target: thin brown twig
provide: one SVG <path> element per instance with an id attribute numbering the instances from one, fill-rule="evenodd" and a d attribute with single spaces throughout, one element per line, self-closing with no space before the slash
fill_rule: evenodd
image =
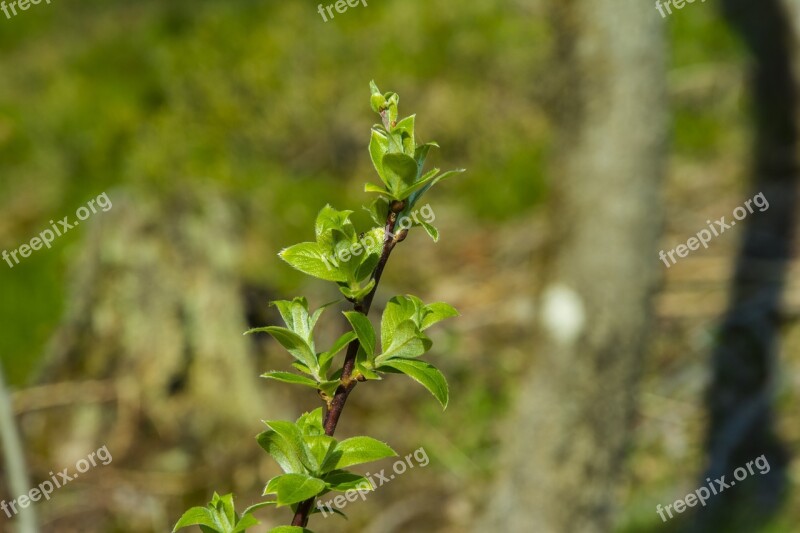
<path id="1" fill-rule="evenodd" d="M 342 368 L 341 383 L 336 392 L 324 417 L 324 426 L 326 435 L 333 436 L 335 432 L 338 422 L 350 393 L 358 383 L 358 379 L 353 379 L 352 375 L 360 344 L 358 340 L 353 340 L 348 347 Z M 395 236 L 394 231 L 398 214 L 404 209 L 404 202 L 393 202 L 385 226 L 383 245 L 379 261 L 371 277 L 375 282 L 373 288 L 362 301 L 354 305 L 354 310 L 368 316 L 368 314 L 381 277 L 390 255 L 396 244 L 405 238 L 406 230 L 402 230 Z M 315 498 L 311 498 L 300 503 L 292 521 L 293 526 L 306 527 Z"/>

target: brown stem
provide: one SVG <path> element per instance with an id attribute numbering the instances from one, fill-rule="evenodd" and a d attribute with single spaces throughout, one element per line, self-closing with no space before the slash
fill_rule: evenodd
<path id="1" fill-rule="evenodd" d="M 342 369 L 341 382 L 331 402 L 324 419 L 324 426 L 326 435 L 333 436 L 350 392 L 354 389 L 359 380 L 352 377 L 358 351 L 360 347 L 358 340 L 353 340 L 348 347 Z M 371 277 L 375 282 L 372 289 L 363 300 L 354 305 L 354 310 L 366 315 L 368 314 L 375 294 L 383 272 L 392 251 L 399 240 L 394 231 L 398 213 L 402 211 L 405 202 L 393 202 L 386 222 L 382 249 L 379 261 Z M 306 527 L 315 499 L 311 498 L 300 503 L 295 514 L 291 526 Z"/>

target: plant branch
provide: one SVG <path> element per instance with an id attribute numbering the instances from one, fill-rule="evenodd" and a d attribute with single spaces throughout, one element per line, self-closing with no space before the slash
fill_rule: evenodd
<path id="1" fill-rule="evenodd" d="M 354 389 L 359 380 L 352 377 L 360 344 L 358 340 L 352 340 L 348 347 L 342 369 L 341 382 L 332 400 L 324 418 L 324 426 L 326 435 L 333 436 L 350 392 Z M 405 202 L 393 202 L 384 229 L 384 238 L 380 258 L 371 277 L 375 282 L 374 286 L 361 302 L 357 302 L 354 306 L 354 310 L 368 316 L 368 314 L 381 277 L 390 255 L 396 244 L 405 238 L 407 230 L 402 230 L 395 236 L 394 231 L 398 215 L 405 206 Z M 292 522 L 293 526 L 306 527 L 315 498 L 300 502 Z"/>

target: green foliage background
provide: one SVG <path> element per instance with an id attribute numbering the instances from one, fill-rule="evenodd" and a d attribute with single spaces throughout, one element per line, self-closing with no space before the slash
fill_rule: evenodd
<path id="1" fill-rule="evenodd" d="M 366 148 L 374 116 L 367 106 L 369 79 L 401 95 L 402 114 L 417 113 L 420 142 L 434 139 L 446 148 L 434 154 L 432 164 L 441 168 L 465 167 L 470 171 L 435 193 L 441 205 L 457 206 L 464 223 L 502 230 L 540 210 L 548 201 L 548 158 L 554 148 L 548 108 L 569 103 L 554 101 L 550 62 L 551 32 L 543 4 L 513 0 L 371 2 L 323 23 L 312 2 L 106 0 L 40 4 L 10 20 L 0 19 L 0 248 L 12 249 L 101 192 L 123 185 L 154 191 L 178 191 L 210 183 L 233 196 L 249 221 L 242 277 L 280 289 L 295 288 L 301 275 L 281 266 L 275 252 L 289 244 L 307 239 L 314 215 L 326 202 L 343 209 L 367 203 L 362 183 L 375 180 Z M 673 165 L 722 165 L 741 158 L 747 149 L 747 113 L 741 90 L 743 53 L 718 16 L 713 1 L 677 13 L 670 18 L 670 102 L 673 120 Z M 64 308 L 66 266 L 74 260 L 81 231 L 74 231 L 12 270 L 0 263 L 0 357 L 15 385 L 26 383 Z M 485 424 L 501 412 L 507 399 L 479 383 L 460 399 L 464 409 Z M 471 457 L 452 455 L 450 465 L 474 461 L 484 468 L 486 437 L 480 424 L 459 443 Z M 651 508 L 632 504 L 630 531 L 653 520 Z M 460 421 L 444 422 L 433 404 L 422 408 L 422 417 L 432 425 L 460 425 Z M 511 376 L 513 365 L 501 370 Z"/>
<path id="2" fill-rule="evenodd" d="M 472 216 L 489 223 L 510 221 L 541 204 L 546 197 L 546 161 L 551 135 L 541 96 L 548 88 L 549 28 L 541 10 L 514 1 L 453 3 L 444 1 L 378 3 L 352 9 L 325 24 L 305 2 L 268 3 L 248 1 L 212 2 L 86 1 L 78 5 L 42 4 L 0 24 L 0 204 L 4 212 L 0 243 L 12 249 L 94 196 L 121 183 L 156 189 L 179 189 L 207 179 L 233 192 L 255 216 L 252 232 L 289 242 L 301 234 L 318 205 L 361 202 L 360 185 L 370 175 L 364 137 L 374 119 L 364 104 L 367 81 L 373 78 L 401 94 L 424 119 L 419 127 L 422 141 L 435 138 L 447 149 L 435 163 L 444 169 L 457 163 L 471 172 L 449 186 L 448 200 L 467 206 Z M 33 255 L 22 268 L 4 270 L 0 320 L 14 334 L 0 337 L 0 351 L 16 384 L 24 381 L 61 311 L 63 266 L 68 262 L 76 232 L 60 240 L 54 250 Z M 708 62 L 729 62 L 736 57 L 735 46 L 710 5 L 672 19 L 674 73 Z M 700 157 L 718 154 L 728 148 L 738 111 L 730 106 L 694 106 L 677 102 L 674 135 L 679 152 Z M 264 255 L 253 253 L 248 275 L 294 276 L 276 267 L 275 243 L 262 241 Z"/>

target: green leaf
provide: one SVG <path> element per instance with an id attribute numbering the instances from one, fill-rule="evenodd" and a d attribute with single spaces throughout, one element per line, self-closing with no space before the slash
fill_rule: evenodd
<path id="1" fill-rule="evenodd" d="M 409 319 L 398 324 L 391 333 L 391 344 L 385 348 L 382 354 L 375 358 L 375 364 L 381 364 L 390 358 L 408 358 L 419 357 L 428 351 L 431 347 L 432 343 L 428 337 L 421 333 L 417 325 L 413 320 Z"/>
<path id="2" fill-rule="evenodd" d="M 452 306 L 443 302 L 436 302 L 429 304 L 425 307 L 428 312 L 424 317 L 420 329 L 424 330 L 438 322 L 447 318 L 460 316 L 459 312 Z"/>
<path id="3" fill-rule="evenodd" d="M 375 352 L 376 342 L 376 335 L 373 326 L 367 317 L 362 313 L 355 311 L 344 312 L 344 314 L 354 330 L 362 347 L 365 351 L 369 359 L 373 358 Z"/>
<path id="4" fill-rule="evenodd" d="M 173 533 L 183 528 L 195 525 L 203 525 L 218 531 L 219 524 L 216 523 L 214 519 L 214 515 L 211 510 L 205 507 L 193 507 L 185 512 L 173 528 Z"/>
<path id="5" fill-rule="evenodd" d="M 320 354 L 319 359 L 320 366 L 325 370 L 330 367 L 326 366 L 333 358 L 337 354 L 352 341 L 358 337 L 354 331 L 349 331 L 337 339 L 329 350 Z"/>
<path id="6" fill-rule="evenodd" d="M 437 228 L 431 224 L 423 221 L 420 221 L 419 223 L 430 237 L 431 237 L 434 242 L 438 242 L 439 238 L 439 233 Z"/>
<path id="7" fill-rule="evenodd" d="M 355 236 L 355 229 L 349 218 L 353 212 L 349 210 L 344 210 L 340 211 L 333 208 L 329 205 L 325 205 L 319 212 L 315 222 L 315 234 L 317 243 L 320 245 L 320 250 L 325 250 L 332 247 L 337 241 L 344 240 L 352 240 Z"/>
<path id="8" fill-rule="evenodd" d="M 217 522 L 223 525 L 226 532 L 231 530 L 237 520 L 237 518 L 233 501 L 233 494 L 228 494 L 220 497 L 215 491 L 210 505 L 214 508 Z"/>
<path id="9" fill-rule="evenodd" d="M 322 435 L 324 434 L 322 406 L 303 414 L 297 419 L 296 424 L 302 435 L 306 436 L 311 435 L 311 436 Z"/>
<path id="10" fill-rule="evenodd" d="M 275 371 L 271 371 L 261 375 L 261 377 L 287 383 L 305 385 L 317 389 L 317 382 L 304 376 L 287 372 Z"/>
<path id="11" fill-rule="evenodd" d="M 408 299 L 402 296 L 395 296 L 388 301 L 381 316 L 381 341 L 384 351 L 391 345 L 395 331 L 400 323 L 411 318 L 413 314 L 414 309 Z"/>
<path id="12" fill-rule="evenodd" d="M 378 227 L 377 229 L 380 231 L 382 241 L 383 232 L 389 212 L 389 203 L 385 198 L 379 197 L 372 201 L 369 206 L 363 206 L 363 209 L 369 213 L 371 218 Z"/>
<path id="13" fill-rule="evenodd" d="M 260 522 L 252 515 L 246 514 L 236 524 L 234 528 L 230 533 L 240 533 L 245 531 L 249 528 L 254 526 L 259 525 Z"/>
<path id="14" fill-rule="evenodd" d="M 377 369 L 380 371 L 385 371 L 385 367 L 396 370 L 405 374 L 421 384 L 432 393 L 445 409 L 449 400 L 449 392 L 447 382 L 443 374 L 435 367 L 423 361 L 404 359 L 392 359 L 385 362 Z"/>
<path id="15" fill-rule="evenodd" d="M 336 380 L 323 381 L 318 384 L 318 389 L 329 397 L 333 397 L 335 395 L 336 391 L 341 383 L 337 378 Z"/>
<path id="16" fill-rule="evenodd" d="M 435 179 L 439 169 L 435 168 L 428 172 L 418 180 L 411 184 L 407 187 L 401 190 L 396 192 L 397 196 L 401 198 L 408 198 L 411 194 L 411 193 L 425 185 L 427 183 Z"/>
<path id="17" fill-rule="evenodd" d="M 322 468 L 323 472 L 328 472 L 335 469 L 341 469 L 350 466 L 374 461 L 388 457 L 397 456 L 396 452 L 386 444 L 373 438 L 364 436 L 346 439 L 339 442 L 329 456 Z"/>
<path id="18" fill-rule="evenodd" d="M 381 187 L 372 183 L 365 183 L 364 192 L 371 192 L 380 194 L 384 195 L 388 195 L 390 194 L 385 187 Z"/>
<path id="19" fill-rule="evenodd" d="M 256 437 L 258 443 L 268 454 L 274 458 L 284 472 L 289 473 L 302 473 L 306 470 L 301 461 L 294 445 L 290 443 L 283 437 L 273 430 L 269 430 L 261 433 Z"/>
<path id="20" fill-rule="evenodd" d="M 304 242 L 283 249 L 279 254 L 280 257 L 296 269 L 308 275 L 328 281 L 346 281 L 346 276 L 340 271 L 334 258 L 325 255 L 318 244 L 314 242 Z"/>
<path id="21" fill-rule="evenodd" d="M 415 115 L 412 115 L 397 122 L 397 123 L 393 129 L 394 132 L 401 131 L 403 152 L 411 157 L 413 157 L 415 153 L 415 147 L 416 147 L 414 131 L 415 127 Z"/>
<path id="22" fill-rule="evenodd" d="M 275 306 L 278 310 L 288 329 L 292 330 L 308 341 L 309 336 L 308 319 L 308 301 L 303 297 L 297 297 L 291 301 L 285 300 L 277 300 L 270 303 L 270 305 Z"/>
<path id="23" fill-rule="evenodd" d="M 413 158 L 403 153 L 388 153 L 383 158 L 382 163 L 388 189 L 395 195 L 413 184 L 417 176 L 417 165 Z"/>
<path id="24" fill-rule="evenodd" d="M 328 456 L 334 451 L 336 444 L 336 439 L 324 434 L 313 436 L 307 436 L 305 439 L 312 453 L 317 460 L 318 464 L 322 464 L 326 461 Z"/>
<path id="25" fill-rule="evenodd" d="M 305 340 L 296 333 L 286 328 L 275 326 L 266 326 L 268 327 L 255 328 L 248 331 L 244 334 L 250 334 L 260 332 L 265 332 L 269 334 L 285 348 L 299 361 L 312 370 L 318 369 L 318 364 L 314 352 Z"/>
<path id="26" fill-rule="evenodd" d="M 276 505 L 276 501 L 272 500 L 270 501 L 266 501 L 257 503 L 250 506 L 243 511 L 242 515 L 243 517 L 256 511 L 262 508 L 269 506 Z"/>
<path id="27" fill-rule="evenodd" d="M 388 184 L 384 176 L 383 163 L 382 164 L 383 158 L 389 151 L 389 142 L 387 137 L 384 133 L 374 128 L 371 131 L 371 136 L 369 146 L 369 153 L 375 169 L 383 182 L 388 185 Z"/>
<path id="28" fill-rule="evenodd" d="M 308 322 L 309 326 L 309 330 L 313 331 L 316 324 L 323 311 L 329 307 L 338 303 L 342 301 L 340 298 L 336 300 L 332 301 L 322 305 L 309 317 Z"/>
<path id="29" fill-rule="evenodd" d="M 297 424 L 291 422 L 278 420 L 276 421 L 265 421 L 266 424 L 279 435 L 290 445 L 292 453 L 294 454 L 308 471 L 313 472 L 317 471 L 319 465 L 306 444 L 301 430 Z"/>
<path id="30" fill-rule="evenodd" d="M 352 301 L 356 302 L 360 301 L 372 290 L 375 285 L 375 280 L 371 279 L 365 286 L 356 288 L 352 288 L 347 286 L 339 286 L 340 291 L 344 296 Z"/>
<path id="31" fill-rule="evenodd" d="M 374 488 L 368 479 L 363 476 L 343 470 L 334 470 L 321 477 L 327 484 L 327 489 L 342 492 L 349 490 L 374 490 Z"/>
<path id="32" fill-rule="evenodd" d="M 284 474 L 271 479 L 268 483 L 263 494 L 275 494 L 277 497 L 277 506 L 282 506 L 304 501 L 315 496 L 321 492 L 326 488 L 326 483 L 320 479 L 304 474 Z"/>
<path id="33" fill-rule="evenodd" d="M 355 274 L 355 279 L 360 281 L 371 275 L 377 265 L 379 261 L 379 253 L 373 253 L 371 254 L 366 254 L 360 264 Z"/>
<path id="34" fill-rule="evenodd" d="M 314 533 L 310 530 L 299 526 L 280 526 L 270 530 L 268 533 Z"/>
<path id="35" fill-rule="evenodd" d="M 456 174 L 465 172 L 465 169 L 454 169 L 456 170 L 447 171 L 428 182 L 421 188 L 414 192 L 409 196 L 408 207 L 409 208 L 413 207 L 428 190 L 440 181 Z"/>
<path id="36" fill-rule="evenodd" d="M 397 122 L 394 128 L 396 130 L 402 130 L 404 131 L 413 137 L 414 136 L 415 122 L 415 115 L 410 115 Z"/>
<path id="37" fill-rule="evenodd" d="M 326 513 L 332 512 L 343 517 L 343 518 L 348 519 L 347 515 L 335 507 L 331 506 L 322 505 Z M 316 506 L 312 508 L 310 513 L 311 515 L 323 512 L 321 511 L 320 506 Z"/>
<path id="38" fill-rule="evenodd" d="M 291 301 L 283 300 L 279 300 L 271 302 L 279 311 L 288 329 L 296 333 L 305 340 L 311 349 L 314 350 L 313 330 L 319 317 L 326 308 L 338 302 L 339 300 L 327 303 L 316 310 L 313 315 L 309 315 L 308 302 L 304 297 L 298 297 Z"/>
<path id="39" fill-rule="evenodd" d="M 414 157 L 418 167 L 418 175 L 421 175 L 425 163 L 430 149 L 434 147 L 438 148 L 440 146 L 434 142 L 429 142 L 424 144 L 417 146 L 415 150 Z"/>
<path id="40" fill-rule="evenodd" d="M 293 367 L 301 372 L 312 375 L 313 374 L 312 370 L 305 365 L 299 362 L 296 361 L 290 364 L 293 366 Z"/>

